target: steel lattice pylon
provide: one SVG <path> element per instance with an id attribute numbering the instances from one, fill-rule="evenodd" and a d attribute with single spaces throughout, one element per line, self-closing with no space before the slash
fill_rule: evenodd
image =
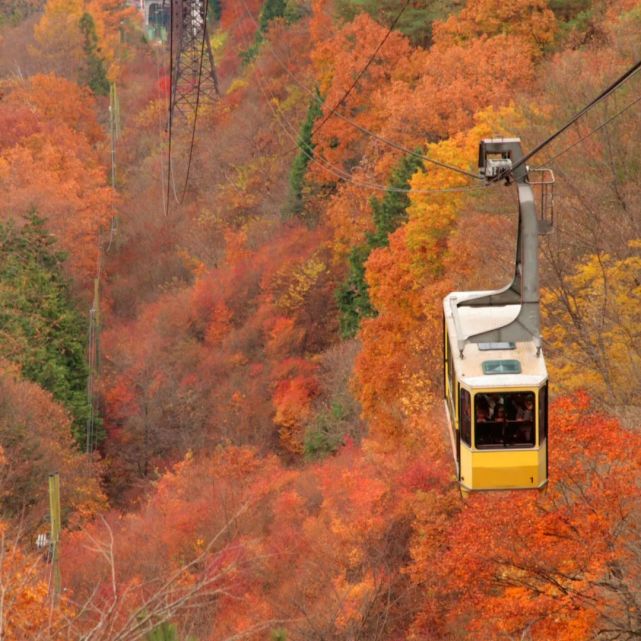
<path id="1" fill-rule="evenodd" d="M 179 112 L 188 118 L 193 117 L 199 104 L 205 104 L 213 102 L 219 93 L 218 84 L 206 21 L 208 0 L 171 0 L 173 51 L 172 69 L 173 75 L 172 84 L 171 108 L 174 113 Z"/>

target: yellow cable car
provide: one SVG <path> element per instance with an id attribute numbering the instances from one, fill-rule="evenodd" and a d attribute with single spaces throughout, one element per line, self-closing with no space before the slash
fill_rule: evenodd
<path id="1" fill-rule="evenodd" d="M 468 345 L 462 357 L 456 348 L 458 337 L 453 311 L 459 302 L 488 292 L 454 292 L 444 299 L 445 333 L 445 376 L 446 406 L 452 428 L 451 432 L 459 482 L 463 490 L 494 489 L 540 488 L 547 483 L 547 373 L 544 360 L 532 341 L 509 342 L 485 342 Z M 468 335 L 486 331 L 515 317 L 519 306 L 507 305 L 499 308 L 458 307 L 460 329 Z"/>
<path id="2" fill-rule="evenodd" d="M 452 446 L 461 491 L 544 488 L 548 479 L 547 403 L 548 396 L 547 372 L 541 348 L 538 273 L 538 234 L 549 233 L 550 223 L 537 218 L 532 187 L 526 166 L 517 164 L 523 156 L 519 139 L 493 139 L 481 141 L 479 165 L 487 181 L 507 177 L 517 185 L 519 197 L 519 226 L 514 280 L 506 287 L 498 291 L 453 292 L 444 299 L 444 380 L 445 402 L 451 428 Z"/>

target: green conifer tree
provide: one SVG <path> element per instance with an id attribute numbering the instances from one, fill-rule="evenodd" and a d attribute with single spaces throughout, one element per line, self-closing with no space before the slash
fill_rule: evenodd
<path id="1" fill-rule="evenodd" d="M 389 245 L 389 235 L 399 227 L 407 218 L 406 210 L 410 203 L 408 194 L 403 191 L 390 191 L 380 200 L 373 197 L 371 204 L 373 213 L 374 231 L 368 233 L 364 244 L 354 247 L 349 256 L 349 268 L 347 277 L 337 291 L 337 299 L 340 315 L 339 321 L 342 338 L 350 338 L 356 335 L 362 318 L 375 317 L 377 313 L 370 300 L 365 275 L 365 264 L 372 250 Z M 408 155 L 402 159 L 393 172 L 388 186 L 394 189 L 406 189 L 410 178 L 422 165 L 422 161 L 415 156 Z"/>
<path id="2" fill-rule="evenodd" d="M 210 4 L 210 14 L 215 22 L 216 21 L 220 20 L 222 13 L 222 5 L 221 0 L 209 0 Z"/>
<path id="3" fill-rule="evenodd" d="M 312 140 L 313 125 L 323 112 L 321 108 L 323 101 L 318 91 L 311 101 L 299 135 L 298 142 L 299 151 L 293 162 L 290 174 L 290 184 L 288 201 L 284 213 L 286 217 L 301 215 L 304 208 L 304 199 L 303 192 L 305 184 L 305 176 L 309 163 L 313 157 L 314 144 Z"/>
<path id="4" fill-rule="evenodd" d="M 23 375 L 51 392 L 54 398 L 66 407 L 74 420 L 74 437 L 84 446 L 86 425 L 90 410 L 87 394 L 88 371 L 85 354 L 87 335 L 87 322 L 78 311 L 73 302 L 68 281 L 63 272 L 64 254 L 56 251 L 54 238 L 45 230 L 43 220 L 32 213 L 20 229 L 11 223 L 0 224 L 0 332 L 2 336 L 0 343 L 0 357 L 20 365 Z M 102 436 L 98 420 L 98 438 Z"/>
<path id="5" fill-rule="evenodd" d="M 287 0 L 265 0 L 259 18 L 259 27 L 256 33 L 254 43 L 245 51 L 241 53 L 241 58 L 246 65 L 256 58 L 257 55 L 271 21 L 278 18 L 285 18 L 289 23 L 299 18 L 301 13 L 288 6 Z"/>
<path id="6" fill-rule="evenodd" d="M 96 32 L 94 20 L 90 14 L 85 12 L 81 18 L 80 23 L 80 28 L 84 38 L 84 50 L 86 57 L 85 68 L 82 74 L 81 82 L 88 86 L 95 95 L 105 96 L 109 95 L 110 87 L 103 58 L 99 56 L 98 40 Z"/>

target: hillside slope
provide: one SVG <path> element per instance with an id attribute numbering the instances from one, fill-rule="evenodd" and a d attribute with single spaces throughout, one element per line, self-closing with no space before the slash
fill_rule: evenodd
<path id="1" fill-rule="evenodd" d="M 480 138 L 517 135 L 531 149 L 640 57 L 641 4 L 637 1 L 491 0 L 448 1 L 246 0 L 215 2 L 212 42 L 223 94 L 199 113 L 189 183 L 183 184 L 192 127 L 177 120 L 172 139 L 172 181 L 168 179 L 166 116 L 168 74 L 166 46 L 140 39 L 139 17 L 119 2 L 48 0 L 35 23 L 28 61 L 36 76 L 3 79 L 0 180 L 6 192 L 1 216 L 20 225 L 34 208 L 70 258 L 64 263 L 79 310 L 90 305 L 93 277 L 100 281 L 99 402 L 104 438 L 96 455 L 110 507 L 95 483 L 96 464 L 74 478 L 61 556 L 65 591 L 48 618 L 47 566 L 24 539 L 6 547 L 21 562 L 4 570 L 15 607 L 2 618 L 7 638 L 157 639 L 321 641 L 444 639 L 633 639 L 641 633 L 638 598 L 641 457 L 636 413 L 641 355 L 641 242 L 638 77 L 632 79 L 533 160 L 556 171 L 556 230 L 541 247 L 546 349 L 554 395 L 550 419 L 550 486 L 546 493 L 478 494 L 463 502 L 456 485 L 441 401 L 441 299 L 449 290 L 500 287 L 513 269 L 515 209 L 512 189 L 478 187 L 468 176 L 428 163 L 424 156 L 474 172 Z M 21 477 L 2 459 L 6 530 L 18 528 L 16 503 Z M 45 447 L 43 471 L 66 451 L 70 468 L 79 455 L 68 437 Z M 118 94 L 115 183 L 109 186 L 109 111 L 114 105 Z M 7 365 L 9 409 L 31 388 Z M 3 427 L 0 442 L 5 454 L 28 458 Z M 40 8 L 18 3 L 10 12 L 13 21 Z M 32 489 L 34 521 L 42 518 L 42 497 Z M 38 408 L 54 401 L 37 390 Z M 62 412 L 55 425 L 70 427 Z"/>

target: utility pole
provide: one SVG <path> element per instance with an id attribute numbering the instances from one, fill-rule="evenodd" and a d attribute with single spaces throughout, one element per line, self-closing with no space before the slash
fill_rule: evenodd
<path id="1" fill-rule="evenodd" d="M 100 314 L 99 287 L 100 283 L 100 265 L 101 257 L 99 256 L 98 276 L 94 280 L 94 296 L 92 308 L 90 310 L 88 344 L 87 351 L 88 363 L 87 398 L 90 408 L 89 416 L 87 420 L 86 433 L 86 453 L 91 455 L 95 448 L 96 444 L 96 431 L 95 427 L 96 417 L 96 405 L 95 382 L 100 367 L 99 358 Z"/>
<path id="2" fill-rule="evenodd" d="M 116 140 L 119 135 L 119 106 L 116 89 L 116 85 L 112 82 L 110 85 L 110 97 L 109 114 L 110 126 L 111 148 L 111 182 L 112 188 L 115 188 L 116 178 L 116 163 L 115 144 Z"/>
<path id="3" fill-rule="evenodd" d="M 52 595 L 54 600 L 59 597 L 61 590 L 61 576 L 59 564 L 59 549 L 61 526 L 60 487 L 60 478 L 58 473 L 53 473 L 49 475 L 49 496 L 50 510 L 51 532 L 51 543 L 52 585 L 53 590 Z"/>
<path id="4" fill-rule="evenodd" d="M 116 188 L 116 142 L 120 135 L 120 106 L 117 91 L 116 84 L 112 82 L 110 86 L 109 121 L 110 123 L 111 157 L 111 186 L 114 191 Z M 110 250 L 113 241 L 117 230 L 117 217 L 114 212 L 111 219 L 109 241 L 106 252 Z"/>

